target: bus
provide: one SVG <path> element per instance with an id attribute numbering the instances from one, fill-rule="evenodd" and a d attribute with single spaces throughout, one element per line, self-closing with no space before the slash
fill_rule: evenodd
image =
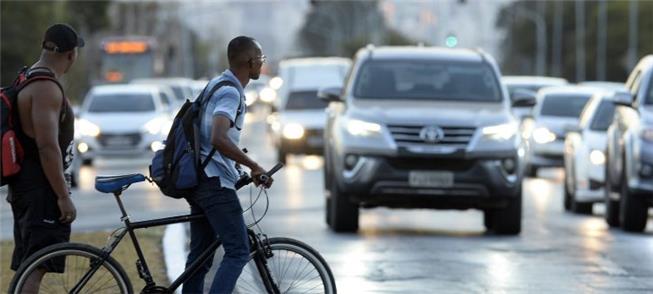
<path id="1" fill-rule="evenodd" d="M 108 37 L 101 40 L 101 67 L 100 80 L 104 83 L 126 83 L 134 79 L 141 78 L 151 78 L 160 73 L 161 63 L 159 59 L 156 39 L 152 37 L 140 36 L 133 36 L 127 37 L 124 36 L 120 37 Z"/>

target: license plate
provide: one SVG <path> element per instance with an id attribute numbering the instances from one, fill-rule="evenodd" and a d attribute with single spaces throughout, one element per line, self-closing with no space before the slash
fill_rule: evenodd
<path id="1" fill-rule="evenodd" d="M 122 136 L 113 136 L 115 137 L 110 137 L 105 140 L 106 145 L 111 146 L 128 146 L 132 144 L 132 140 L 128 137 Z"/>
<path id="2" fill-rule="evenodd" d="M 323 144 L 323 137 L 309 137 L 307 140 L 308 145 L 313 146 L 322 146 Z"/>
<path id="3" fill-rule="evenodd" d="M 418 187 L 441 188 L 448 188 L 453 186 L 454 181 L 454 177 L 453 173 L 449 172 L 443 172 L 439 171 L 435 172 L 427 171 L 413 171 L 409 173 L 409 185 L 412 187 Z"/>

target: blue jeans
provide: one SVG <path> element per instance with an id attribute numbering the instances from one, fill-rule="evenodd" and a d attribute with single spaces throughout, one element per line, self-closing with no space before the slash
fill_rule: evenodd
<path id="1" fill-rule="evenodd" d="M 231 293 L 242 270 L 249 260 L 249 238 L 242 214 L 242 209 L 235 190 L 221 188 L 219 178 L 209 178 L 201 181 L 195 194 L 187 199 L 191 207 L 191 213 L 204 213 L 207 219 L 191 222 L 190 227 L 191 232 L 190 251 L 187 259 L 186 268 L 199 257 L 203 251 L 215 241 L 218 235 L 221 239 L 225 253 L 210 289 L 210 293 Z M 203 293 L 204 279 L 212 264 L 213 256 L 183 285 L 182 293 Z"/>

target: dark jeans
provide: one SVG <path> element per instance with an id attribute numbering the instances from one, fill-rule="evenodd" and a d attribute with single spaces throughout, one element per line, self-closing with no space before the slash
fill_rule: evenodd
<path id="1" fill-rule="evenodd" d="M 187 260 L 186 268 L 219 236 L 222 242 L 225 254 L 210 288 L 210 293 L 231 293 L 242 270 L 249 260 L 249 241 L 240 203 L 235 190 L 221 188 L 219 178 L 212 178 L 201 181 L 195 195 L 187 199 L 191 207 L 191 213 L 202 213 L 206 214 L 206 220 L 190 222 L 191 235 L 190 250 Z M 212 264 L 213 255 L 210 260 L 201 267 L 196 274 L 189 279 L 183 286 L 182 293 L 203 293 L 204 279 Z"/>

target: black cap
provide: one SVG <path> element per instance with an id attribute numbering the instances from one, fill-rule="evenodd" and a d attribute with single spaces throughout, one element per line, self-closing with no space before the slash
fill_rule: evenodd
<path id="1" fill-rule="evenodd" d="M 84 41 L 77 33 L 73 28 L 68 25 L 64 24 L 56 24 L 49 27 L 45 33 L 44 39 L 42 44 L 42 48 L 48 50 L 58 52 L 66 52 L 72 50 L 76 47 L 84 47 Z M 50 46 L 50 42 L 56 46 Z"/>

